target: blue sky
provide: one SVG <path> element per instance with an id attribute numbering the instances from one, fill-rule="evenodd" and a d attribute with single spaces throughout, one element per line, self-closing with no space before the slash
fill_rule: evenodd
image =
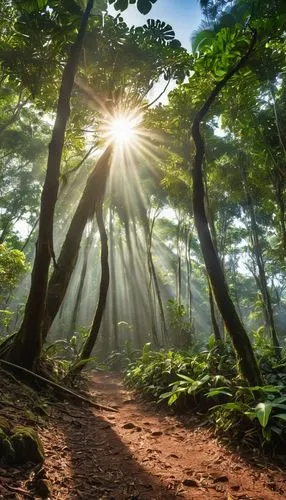
<path id="1" fill-rule="evenodd" d="M 123 16 L 128 25 L 143 25 L 148 18 L 159 19 L 168 23 L 172 26 L 176 34 L 176 38 L 180 40 L 183 46 L 188 49 L 191 49 L 190 37 L 193 31 L 198 28 L 201 21 L 201 13 L 198 0 L 158 0 L 156 2 L 147 16 L 140 14 L 135 5 L 130 5 L 127 10 L 123 14 Z M 110 10 L 112 14 L 116 13 L 112 8 Z"/>

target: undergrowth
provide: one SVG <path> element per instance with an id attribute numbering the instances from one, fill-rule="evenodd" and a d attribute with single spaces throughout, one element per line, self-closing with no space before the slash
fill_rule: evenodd
<path id="1" fill-rule="evenodd" d="M 125 373 L 125 379 L 128 386 L 148 394 L 160 404 L 166 403 L 178 412 L 190 410 L 203 415 L 203 420 L 213 426 L 216 432 L 251 448 L 259 446 L 274 451 L 285 447 L 286 437 L 286 358 L 277 364 L 273 357 L 260 355 L 259 360 L 265 382 L 264 386 L 249 387 L 239 375 L 238 365 L 231 346 L 228 344 L 212 345 L 205 351 L 196 353 L 168 350 L 153 351 L 150 344 L 146 344 L 140 357 L 134 362 L 129 365 Z"/>

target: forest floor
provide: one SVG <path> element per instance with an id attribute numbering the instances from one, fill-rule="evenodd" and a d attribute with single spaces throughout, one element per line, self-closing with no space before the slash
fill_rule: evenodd
<path id="1" fill-rule="evenodd" d="M 48 498 L 63 500 L 153 500 L 157 499 L 168 500 L 179 498 L 210 500 L 214 499 L 229 500 L 236 499 L 270 500 L 286 498 L 286 473 L 276 467 L 255 463 L 222 445 L 209 430 L 200 426 L 195 416 L 178 417 L 129 391 L 123 386 L 122 377 L 113 373 L 91 373 L 89 377 L 89 396 L 98 403 L 111 406 L 116 412 L 99 410 L 76 402 L 64 402 L 50 406 L 48 410 L 50 417 L 38 422 L 38 431 L 44 445 L 46 458 L 40 476 L 46 477 L 51 484 L 52 492 Z M 0 498 L 21 500 L 27 498 L 44 498 L 35 494 L 35 479 L 39 473 L 39 467 L 5 467 L 0 465 Z M 21 396 L 15 396 L 14 410 L 1 404 L 0 413 L 13 420 L 21 414 Z M 22 423 L 29 423 L 29 413 L 27 409 L 20 419 Z M 3 396 L 3 388 L 0 384 L 0 395 Z"/>

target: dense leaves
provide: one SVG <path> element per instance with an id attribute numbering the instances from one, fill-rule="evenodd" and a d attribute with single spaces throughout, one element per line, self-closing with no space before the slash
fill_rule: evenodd
<path id="1" fill-rule="evenodd" d="M 122 11 L 126 10 L 129 4 L 136 4 L 139 11 L 143 14 L 148 14 L 152 7 L 152 5 L 158 0 L 109 0 L 109 4 L 114 4 L 115 9 L 118 10 Z"/>

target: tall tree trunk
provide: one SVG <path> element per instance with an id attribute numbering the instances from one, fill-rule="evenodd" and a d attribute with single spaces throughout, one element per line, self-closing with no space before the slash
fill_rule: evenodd
<path id="1" fill-rule="evenodd" d="M 206 214 L 204 202 L 205 197 L 202 167 L 205 153 L 204 142 L 200 132 L 200 125 L 212 105 L 221 91 L 234 74 L 236 74 L 247 60 L 254 47 L 256 39 L 256 33 L 255 33 L 246 54 L 240 60 L 225 76 L 215 87 L 201 108 L 197 113 L 194 119 L 192 127 L 192 135 L 196 150 L 192 173 L 193 183 L 193 202 L 194 218 L 207 271 L 215 297 L 218 306 L 232 340 L 235 350 L 237 354 L 242 374 L 250 385 L 262 385 L 262 379 L 256 359 L 248 336 L 240 320 L 230 296 L 221 265 L 211 237 Z"/>
<path id="2" fill-rule="evenodd" d="M 115 270 L 115 258 L 114 245 L 115 247 L 114 238 L 114 223 L 113 225 L 114 217 L 114 211 L 111 207 L 109 210 L 109 225 L 110 255 L 110 271 L 111 291 L 110 295 L 111 301 L 111 312 L 112 328 L 111 330 L 113 334 L 112 342 L 113 346 L 116 351 L 118 350 L 118 313 L 117 292 Z"/>
<path id="3" fill-rule="evenodd" d="M 77 289 L 75 302 L 74 306 L 71 321 L 71 325 L 67 337 L 69 339 L 72 337 L 75 331 L 76 327 L 77 318 L 81 301 L 82 299 L 84 288 L 84 284 L 86 276 L 87 271 L 88 259 L 89 253 L 93 239 L 93 229 L 94 223 L 89 234 L 86 239 L 83 254 L 83 263 L 80 275 L 79 283 Z"/>
<path id="4" fill-rule="evenodd" d="M 247 207 L 250 220 L 252 245 L 259 276 L 258 284 L 262 295 L 264 312 L 266 321 L 266 328 L 268 329 L 271 339 L 277 359 L 281 357 L 280 347 L 274 321 L 273 310 L 270 295 L 268 288 L 265 270 L 265 265 L 258 233 L 258 229 L 253 202 L 249 189 L 245 168 L 242 166 L 241 170 L 243 179 L 244 190 L 246 198 Z"/>
<path id="5" fill-rule="evenodd" d="M 195 334 L 195 326 L 193 312 L 193 303 L 192 280 L 192 274 L 193 268 L 190 254 L 191 244 L 191 237 L 190 232 L 187 232 L 185 246 L 186 244 L 186 255 L 185 255 L 187 274 L 187 299 L 188 306 L 189 320 L 191 327 L 191 333 L 193 337 Z"/>
<path id="6" fill-rule="evenodd" d="M 147 260 L 151 283 L 153 283 L 155 294 L 158 304 L 160 317 L 162 338 L 163 342 L 167 342 L 168 338 L 168 330 L 166 321 L 165 316 L 163 304 L 162 300 L 158 281 L 156 271 L 154 264 L 152 253 L 152 241 L 154 225 L 155 221 L 155 217 L 154 217 L 151 224 L 150 228 L 148 220 L 146 220 L 144 225 L 145 229 L 145 234 L 147 249 Z"/>
<path id="7" fill-rule="evenodd" d="M 209 298 L 211 318 L 213 327 L 216 340 L 222 341 L 224 338 L 224 324 L 223 319 L 218 308 L 214 295 L 210 282 L 208 280 Z M 210 202 L 208 190 L 207 177 L 205 173 L 203 172 L 205 195 L 205 206 L 208 223 L 210 228 L 210 232 L 214 247 L 221 266 L 223 271 L 223 259 L 219 251 L 218 244 L 217 231 L 215 226 L 213 213 Z"/>
<path id="8" fill-rule="evenodd" d="M 30 290 L 21 327 L 6 357 L 10 361 L 30 369 L 35 369 L 40 356 L 43 342 L 42 335 L 42 329 L 44 314 L 50 262 L 53 254 L 53 220 L 58 191 L 61 158 L 64 144 L 65 132 L 70 113 L 70 99 L 83 41 L 94 0 L 89 0 L 74 44 L 71 49 L 63 74 L 59 95 L 56 117 L 49 149 L 46 175 L 41 198 L 41 205 L 39 221 L 39 232 L 34 263 L 32 273 Z"/>
<path id="9" fill-rule="evenodd" d="M 136 289 L 130 298 L 132 306 L 133 312 L 133 317 L 134 331 L 136 336 L 135 341 L 136 345 L 139 349 L 143 344 L 142 335 L 142 324 L 140 320 L 140 312 L 141 308 L 137 299 L 137 294 L 140 289 L 137 285 L 138 281 L 137 276 L 137 269 L 135 263 L 133 246 L 132 246 L 130 230 L 130 222 L 127 218 L 124 222 L 126 241 L 127 246 L 130 265 L 130 270 L 132 283 L 130 287 L 132 291 L 132 284 L 135 285 Z"/>
<path id="10" fill-rule="evenodd" d="M 97 339 L 105 307 L 109 285 L 109 278 L 108 245 L 108 239 L 104 223 L 102 201 L 96 209 L 96 217 L 100 235 L 101 247 L 101 276 L 100 289 L 98 303 L 93 323 L 88 337 L 84 345 L 79 361 L 80 365 L 76 364 L 75 368 L 71 370 L 72 375 L 79 373 L 88 361 L 84 362 L 91 356 L 92 351 Z"/>
<path id="11" fill-rule="evenodd" d="M 60 307 L 63 300 L 73 271 L 76 264 L 83 232 L 89 217 L 92 217 L 98 206 L 102 203 L 109 174 L 112 154 L 112 145 L 109 145 L 99 159 L 96 164 L 88 179 L 83 193 L 73 217 L 67 233 L 55 268 L 49 281 L 47 295 L 47 300 L 43 330 L 43 340 L 45 340 L 50 327 Z"/>

